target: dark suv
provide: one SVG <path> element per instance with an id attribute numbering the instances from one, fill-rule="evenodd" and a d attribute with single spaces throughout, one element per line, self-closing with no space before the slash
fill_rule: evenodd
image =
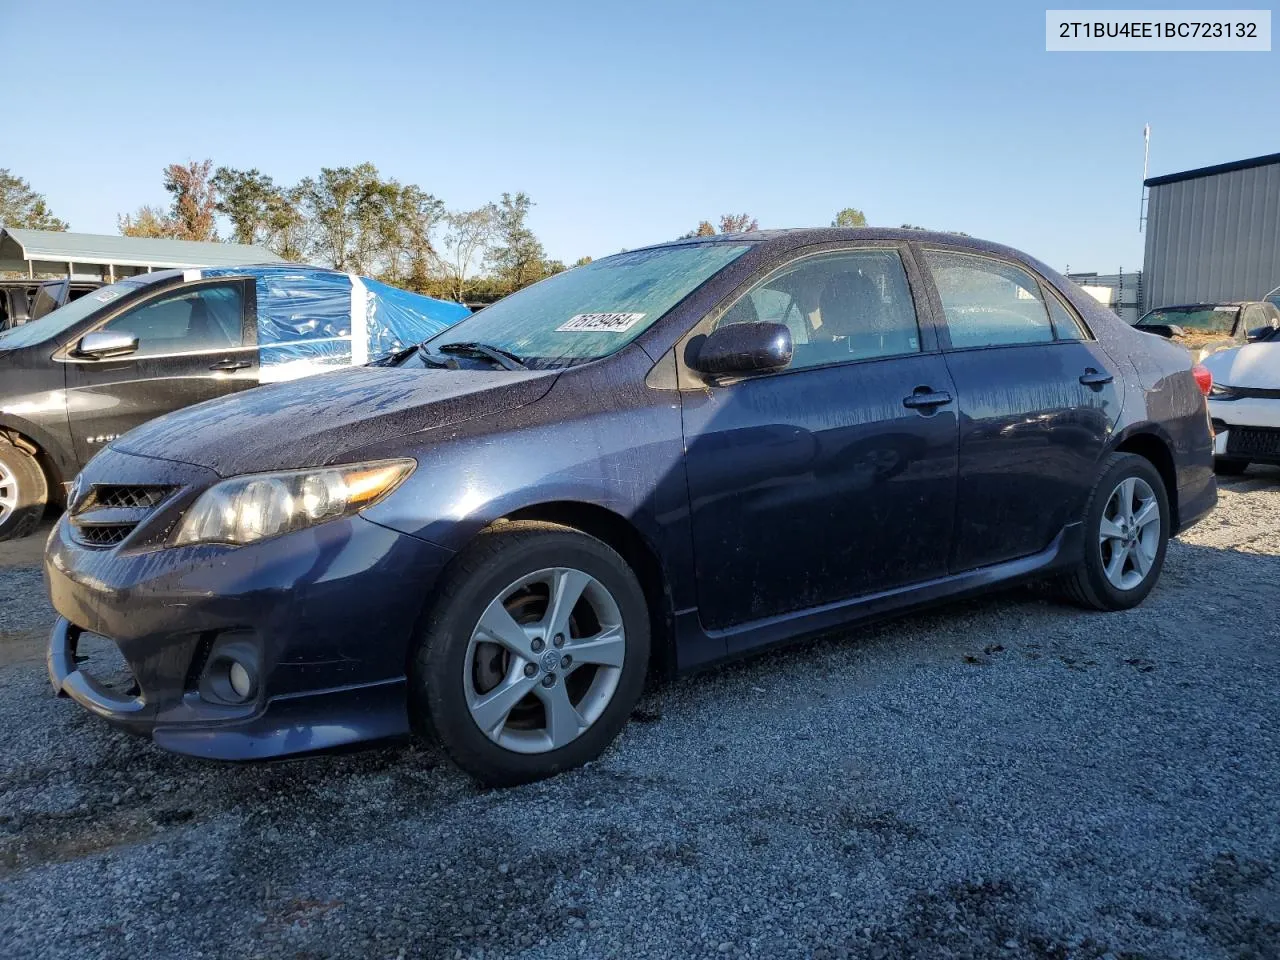
<path id="1" fill-rule="evenodd" d="M 107 444 L 75 481 L 69 509 L 49 539 L 45 568 L 58 618 L 49 646 L 53 686 L 108 720 L 176 751 L 229 760 L 280 756 L 420 730 L 483 782 L 503 784 L 538 778 L 595 758 L 624 726 L 649 670 L 688 670 L 800 636 L 1017 581 L 1053 576 L 1077 603 L 1109 611 L 1137 605 L 1157 582 L 1169 537 L 1209 512 L 1217 500 L 1205 396 L 1211 383 L 1178 346 L 1133 330 L 1047 266 L 1004 246 L 919 231 L 818 229 L 693 239 L 622 253 L 544 280 L 377 364 L 249 392 L 168 415 Z M 98 668 L 90 649 L 116 650 L 129 669 L 119 678 Z"/>
<path id="2" fill-rule="evenodd" d="M 0 540 L 26 534 L 39 522 L 47 500 L 61 501 L 62 487 L 105 444 L 152 417 L 258 385 L 364 361 L 415 342 L 469 313 L 465 307 L 389 287 L 376 281 L 326 269 L 291 264 L 161 271 L 137 276 L 95 290 L 50 313 L 0 333 Z"/>

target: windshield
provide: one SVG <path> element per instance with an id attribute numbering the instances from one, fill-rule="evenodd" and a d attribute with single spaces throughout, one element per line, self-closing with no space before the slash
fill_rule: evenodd
<path id="1" fill-rule="evenodd" d="M 1150 311 L 1139 320 L 1137 326 L 1176 325 L 1191 333 L 1205 334 L 1232 335 L 1239 312 L 1239 307 L 1230 306 L 1212 307 L 1189 307 L 1163 308 Z"/>
<path id="2" fill-rule="evenodd" d="M 16 349 L 35 345 L 56 337 L 94 312 L 122 296 L 136 291 L 141 284 L 137 281 L 120 281 L 87 294 L 37 319 L 11 329 L 0 334 L 0 350 Z"/>
<path id="3" fill-rule="evenodd" d="M 475 342 L 489 345 L 518 356 L 529 366 L 554 366 L 607 356 L 629 343 L 707 279 L 746 251 L 750 244 L 706 243 L 635 251 L 605 258 L 551 277 L 488 306 L 428 341 L 433 351 L 451 343 Z"/>

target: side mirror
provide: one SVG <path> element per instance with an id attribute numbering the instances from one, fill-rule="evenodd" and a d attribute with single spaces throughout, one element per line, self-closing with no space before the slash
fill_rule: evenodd
<path id="1" fill-rule="evenodd" d="M 1269 326 L 1261 326 L 1247 331 L 1247 339 L 1251 342 L 1265 341 L 1270 339 L 1276 334 L 1276 328 Z"/>
<path id="2" fill-rule="evenodd" d="M 138 351 L 139 338 L 125 331 L 95 331 L 82 337 L 74 352 L 77 357 L 92 359 L 107 359 L 126 356 Z"/>
<path id="3" fill-rule="evenodd" d="M 696 357 L 696 368 L 703 372 L 713 374 L 726 374 L 776 371 L 789 366 L 793 356 L 793 343 L 789 327 L 779 323 L 758 321 L 725 325 L 705 337 Z"/>

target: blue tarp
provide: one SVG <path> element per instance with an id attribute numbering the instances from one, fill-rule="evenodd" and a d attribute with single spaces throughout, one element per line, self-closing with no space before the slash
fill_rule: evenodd
<path id="1" fill-rule="evenodd" d="M 197 271 L 201 277 L 248 276 L 255 277 L 260 376 L 264 382 L 307 375 L 330 367 L 364 363 L 423 340 L 453 325 L 471 312 L 465 306 L 404 291 L 375 280 L 321 268 L 302 266 L 265 265 L 261 266 L 216 268 Z"/>

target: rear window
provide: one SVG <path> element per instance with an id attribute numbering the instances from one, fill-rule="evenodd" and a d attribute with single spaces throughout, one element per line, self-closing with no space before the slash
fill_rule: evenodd
<path id="1" fill-rule="evenodd" d="M 1240 311 L 1240 307 L 1226 306 L 1195 306 L 1191 307 L 1161 308 L 1149 312 L 1138 321 L 1137 327 L 1175 325 L 1190 333 L 1230 336 L 1233 331 Z"/>

